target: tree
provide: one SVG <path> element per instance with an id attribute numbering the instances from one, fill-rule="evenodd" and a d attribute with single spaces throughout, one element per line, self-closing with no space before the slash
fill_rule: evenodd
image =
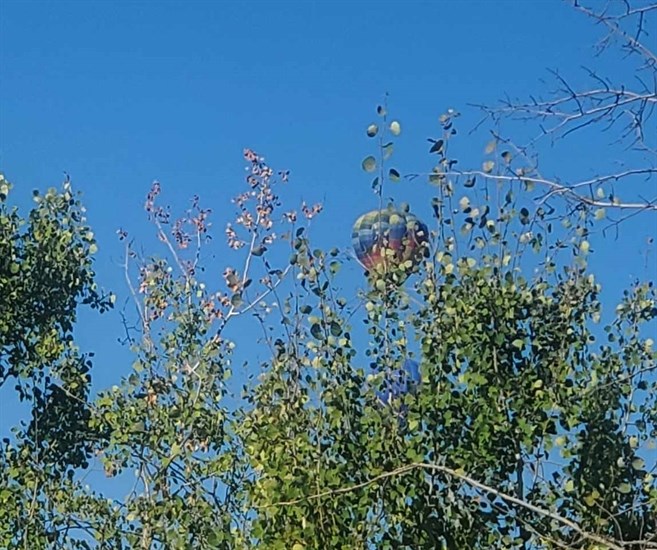
<path id="1" fill-rule="evenodd" d="M 657 211 L 657 198 L 650 186 L 657 171 L 657 144 L 653 131 L 655 110 L 657 106 L 657 57 L 650 34 L 651 25 L 657 12 L 657 3 L 622 1 L 602 3 L 568 0 L 574 9 L 590 19 L 603 30 L 603 36 L 596 45 L 596 57 L 606 55 L 615 58 L 615 74 L 601 74 L 589 65 L 583 69 L 589 81 L 586 86 L 572 84 L 569 78 L 556 70 L 550 71 L 555 87 L 547 93 L 525 99 L 506 99 L 496 106 L 479 105 L 485 116 L 484 121 L 490 121 L 498 129 L 502 123 L 511 123 L 511 132 L 518 129 L 514 121 L 532 129 L 533 137 L 522 144 L 498 131 L 493 132 L 494 140 L 507 150 L 503 160 L 507 167 L 501 174 L 493 175 L 486 170 L 470 174 L 506 181 L 526 182 L 543 188 L 543 201 L 565 200 L 571 207 L 593 207 L 601 218 L 605 210 L 616 211 L 613 225 L 641 211 Z M 598 155 L 618 161 L 615 169 L 601 172 L 592 177 L 574 181 L 565 174 L 545 175 L 538 170 L 540 152 L 546 143 L 552 144 L 565 140 L 574 133 L 607 136 L 609 141 Z M 517 166 L 511 159 L 521 161 Z"/>
<path id="2" fill-rule="evenodd" d="M 87 361 L 65 361 L 76 304 L 83 301 L 102 309 L 109 304 L 94 287 L 90 256 L 95 248 L 69 186 L 40 198 L 27 233 L 21 231 L 17 212 L 2 211 L 5 288 L 16 295 L 6 306 L 17 321 L 3 329 L 3 372 L 21 381 L 19 395 L 34 399 L 34 429 L 20 431 L 1 448 L 0 545 L 27 548 L 436 548 L 657 549 L 657 391 L 655 342 L 646 336 L 657 314 L 654 284 L 635 282 L 606 321 L 600 301 L 600 284 L 587 265 L 607 208 L 654 216 L 650 199 L 636 206 L 606 196 L 605 186 L 639 172 L 568 186 L 538 174 L 527 146 L 515 146 L 496 130 L 481 170 L 456 171 L 452 148 L 459 114 L 450 109 L 440 117 L 440 136 L 430 141 L 433 228 L 422 254 L 396 266 L 393 259 L 372 270 L 355 297 L 341 283 L 342 266 L 353 260 L 346 251 L 315 249 L 309 228 L 322 207 L 304 204 L 297 210 L 284 210 L 276 188 L 289 174 L 275 171 L 253 150 L 244 151 L 248 169 L 244 192 L 235 197 L 236 217 L 225 229 L 227 244 L 237 259 L 224 266 L 222 285 L 217 286 L 217 267 L 207 255 L 211 215 L 196 198 L 179 219 L 161 204 L 161 186 L 154 182 L 144 207 L 163 248 L 160 254 L 142 257 L 127 231 L 118 231 L 125 246 L 125 276 L 135 311 L 125 310 L 126 341 L 136 357 L 131 374 L 89 402 Z M 367 132 L 377 149 L 362 162 L 383 209 L 383 186 L 403 178 L 390 163 L 402 127 L 381 105 Z M 86 489 L 77 481 L 92 453 L 110 479 L 130 480 L 132 488 L 123 500 L 108 502 L 100 489 Z M 595 109 L 581 102 L 610 99 L 607 92 L 571 94 L 548 107 L 540 100 L 527 104 L 532 116 L 564 116 L 555 108 L 581 104 L 578 117 L 598 121 Z M 629 8 L 621 14 L 595 16 L 612 29 L 636 16 L 639 33 L 620 36 L 640 55 L 639 41 L 652 8 Z M 420 362 L 421 382 L 389 396 L 386 389 L 406 357 L 412 356 Z M 26 267 L 46 259 L 59 276 L 39 279 L 38 294 L 25 282 L 45 270 Z M 52 351 L 30 332 L 34 326 L 50 328 Z M 486 110 L 493 118 L 522 112 L 521 104 Z M 246 358 L 247 383 L 237 388 L 233 371 Z M 646 97 L 641 112 L 641 128 L 646 123 L 652 98 Z M 603 198 L 586 194 L 588 186 L 603 187 Z M 605 117 L 624 107 L 617 95 Z M 649 159 L 647 131 L 638 143 Z M 62 295 L 66 308 L 43 300 Z M 253 363 L 254 348 L 262 349 L 262 364 Z M 641 175 L 655 174 L 649 163 Z"/>
<path id="3" fill-rule="evenodd" d="M 85 222 L 84 209 L 66 181 L 61 192 L 51 189 L 44 195 L 34 194 L 35 206 L 26 219 L 8 205 L 11 184 L 0 174 L 0 308 L 3 313 L 0 322 L 0 388 L 9 382 L 14 382 L 18 398 L 31 405 L 31 420 L 15 428 L 13 438 L 4 438 L 0 450 L 0 545 L 39 548 L 65 539 L 65 532 L 72 526 L 64 510 L 58 508 L 75 496 L 80 487 L 73 480 L 74 471 L 87 466 L 93 436 L 89 428 L 89 358 L 80 352 L 72 339 L 77 308 L 81 303 L 104 312 L 111 305 L 112 297 L 100 293 L 95 284 L 91 258 L 96 248 L 94 236 Z"/>

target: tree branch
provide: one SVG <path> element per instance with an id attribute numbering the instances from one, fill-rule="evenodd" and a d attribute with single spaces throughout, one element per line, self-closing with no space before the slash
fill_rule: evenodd
<path id="1" fill-rule="evenodd" d="M 379 475 L 360 483 L 346 487 L 328 490 L 323 492 L 291 500 L 278 502 L 256 507 L 258 509 L 263 509 L 281 506 L 290 506 L 306 501 L 311 501 L 327 497 L 331 497 L 352 492 L 382 481 L 388 478 L 400 476 L 419 469 L 439 472 L 462 481 L 472 487 L 493 495 L 505 501 L 524 508 L 538 515 L 554 520 L 563 526 L 571 529 L 583 538 L 604 545 L 609 550 L 623 550 L 627 546 L 637 542 L 625 542 L 619 543 L 583 529 L 575 522 L 547 509 L 539 507 L 480 482 L 465 474 L 442 465 L 426 463 L 413 463 Z M 640 541 L 648 549 L 657 548 L 657 544 L 646 541 Z"/>

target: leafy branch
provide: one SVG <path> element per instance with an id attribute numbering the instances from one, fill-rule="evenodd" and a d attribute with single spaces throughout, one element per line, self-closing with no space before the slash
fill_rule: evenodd
<path id="1" fill-rule="evenodd" d="M 286 501 L 282 501 L 256 506 L 257 509 L 296 505 L 305 501 L 311 501 L 350 493 L 381 482 L 387 479 L 402 476 L 416 470 L 425 470 L 442 473 L 459 480 L 474 488 L 526 509 L 538 515 L 554 520 L 563 526 L 571 529 L 583 538 L 603 545 L 610 550 L 622 550 L 631 545 L 641 544 L 644 550 L 657 548 L 657 543 L 649 540 L 626 542 L 613 541 L 582 529 L 576 522 L 547 509 L 540 507 L 494 488 L 479 481 L 458 470 L 453 469 L 443 465 L 428 463 L 412 463 L 372 477 L 362 482 L 345 487 L 329 490 L 303 497 Z M 471 498 L 475 498 L 474 494 Z"/>

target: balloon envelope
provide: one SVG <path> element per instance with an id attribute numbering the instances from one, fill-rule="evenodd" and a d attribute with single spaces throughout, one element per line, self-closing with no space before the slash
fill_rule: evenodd
<path id="1" fill-rule="evenodd" d="M 398 209 L 391 206 L 381 210 L 374 210 L 359 217 L 354 224 L 352 232 L 352 243 L 356 256 L 361 264 L 370 272 L 382 274 L 394 271 L 408 272 L 419 263 L 426 250 L 425 245 L 428 241 L 428 230 L 426 225 L 406 209 Z"/>
<path id="2" fill-rule="evenodd" d="M 418 362 L 407 358 L 404 362 L 401 368 L 389 373 L 386 377 L 383 386 L 377 395 L 380 400 L 387 403 L 408 393 L 414 392 L 421 382 L 421 378 Z"/>

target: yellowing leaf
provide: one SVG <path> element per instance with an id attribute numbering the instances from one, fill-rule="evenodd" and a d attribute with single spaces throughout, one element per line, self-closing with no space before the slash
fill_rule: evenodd
<path id="1" fill-rule="evenodd" d="M 599 493 L 595 490 L 590 494 L 583 497 L 584 502 L 590 507 L 593 507 L 599 497 Z"/>
<path id="2" fill-rule="evenodd" d="M 629 483 L 625 482 L 626 483 L 621 483 L 618 488 L 618 491 L 623 494 L 627 494 L 631 492 L 632 487 Z"/>
<path id="3" fill-rule="evenodd" d="M 376 159 L 372 156 L 367 156 L 362 162 L 362 168 L 367 172 L 374 172 L 376 169 Z"/>

